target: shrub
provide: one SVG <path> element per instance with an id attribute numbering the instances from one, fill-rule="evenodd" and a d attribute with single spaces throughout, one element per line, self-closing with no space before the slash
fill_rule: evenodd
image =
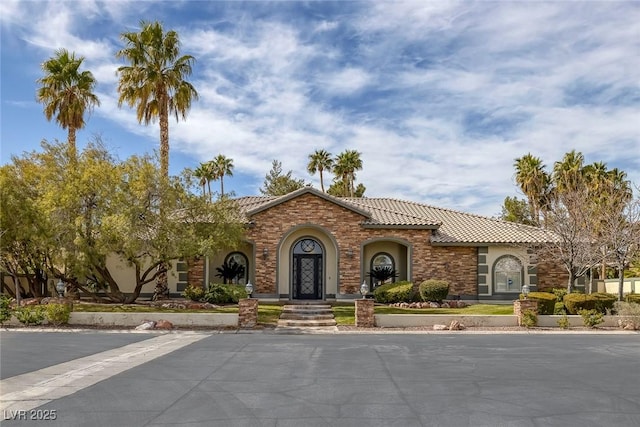
<path id="1" fill-rule="evenodd" d="M 587 295 L 587 298 L 594 300 L 594 309 L 598 310 L 601 314 L 606 314 L 614 309 L 614 305 L 617 300 L 617 296 L 611 294 L 605 293 L 593 293 Z"/>
<path id="2" fill-rule="evenodd" d="M 556 297 L 554 294 L 546 292 L 530 292 L 527 298 L 538 302 L 538 314 L 543 315 L 549 315 L 554 314 L 555 309 Z M 524 295 L 520 295 L 520 299 L 524 299 Z"/>
<path id="3" fill-rule="evenodd" d="M 521 314 L 521 325 L 526 327 L 529 328 L 537 326 L 538 320 L 538 316 L 535 310 L 528 309 L 524 310 Z"/>
<path id="4" fill-rule="evenodd" d="M 403 302 L 409 302 L 413 297 L 413 283 L 406 281 L 400 281 L 400 282 L 384 284 L 375 288 L 373 292 L 375 302 L 380 303 L 385 303 L 387 304 Z"/>
<path id="5" fill-rule="evenodd" d="M 618 325 L 623 328 L 635 330 L 640 329 L 640 304 L 629 302 L 615 302 L 614 307 L 618 317 Z"/>
<path id="6" fill-rule="evenodd" d="M 205 295 L 205 290 L 200 286 L 196 286 L 189 284 L 185 289 L 183 292 L 183 296 L 188 299 L 192 301 L 201 301 Z"/>
<path id="7" fill-rule="evenodd" d="M 584 326 L 594 328 L 598 325 L 604 322 L 603 313 L 595 309 L 585 310 L 584 309 L 579 311 L 579 313 L 583 319 Z"/>
<path id="8" fill-rule="evenodd" d="M 563 299 L 566 308 L 569 314 L 579 314 L 579 310 L 596 310 L 604 314 L 605 314 L 609 311 L 613 310 L 614 304 L 617 298 L 613 295 L 604 293 L 582 294 L 576 293 L 572 293 L 566 295 Z"/>
<path id="9" fill-rule="evenodd" d="M 565 312 L 565 314 L 561 315 L 563 316 L 557 320 L 557 324 L 560 328 L 564 329 L 568 329 L 570 325 L 570 322 L 568 317 Z"/>
<path id="10" fill-rule="evenodd" d="M 419 288 L 419 292 L 421 297 L 424 302 L 437 302 L 441 303 L 445 299 L 447 298 L 449 291 L 449 282 L 441 280 L 431 279 L 421 282 Z"/>
<path id="11" fill-rule="evenodd" d="M 0 325 L 5 324 L 3 323 L 10 319 L 12 314 L 10 304 L 11 306 L 11 298 L 3 294 L 0 294 Z"/>
<path id="12" fill-rule="evenodd" d="M 26 306 L 16 309 L 14 313 L 19 322 L 26 325 L 41 325 L 45 319 L 45 315 L 43 307 L 39 305 L 34 306 Z"/>
<path id="13" fill-rule="evenodd" d="M 566 315 L 567 313 L 567 311 L 563 302 L 556 302 L 554 306 L 554 315 Z"/>
<path id="14" fill-rule="evenodd" d="M 640 304 L 640 294 L 629 294 L 624 298 L 627 303 L 635 303 Z"/>
<path id="15" fill-rule="evenodd" d="M 50 303 L 45 306 L 45 312 L 48 322 L 56 326 L 69 323 L 69 321 L 71 310 L 71 305 L 69 304 Z"/>
<path id="16" fill-rule="evenodd" d="M 214 304 L 223 304 L 238 303 L 239 300 L 248 296 L 244 288 L 240 285 L 214 284 L 210 284 L 208 289 L 204 294 L 202 300 Z"/>
<path id="17" fill-rule="evenodd" d="M 557 302 L 563 302 L 563 299 L 566 294 L 567 296 L 567 289 L 565 288 L 554 288 L 553 287 L 552 292 L 556 297 Z"/>

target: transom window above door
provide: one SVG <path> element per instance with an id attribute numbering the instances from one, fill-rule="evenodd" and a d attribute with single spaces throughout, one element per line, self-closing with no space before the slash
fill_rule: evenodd
<path id="1" fill-rule="evenodd" d="M 298 241 L 295 245 L 293 249 L 293 254 L 322 254 L 323 252 L 321 245 L 315 240 L 310 238 L 305 238 Z"/>

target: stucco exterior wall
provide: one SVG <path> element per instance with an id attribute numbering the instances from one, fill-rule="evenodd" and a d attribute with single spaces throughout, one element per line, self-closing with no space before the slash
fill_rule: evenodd
<path id="1" fill-rule="evenodd" d="M 116 255 L 108 255 L 106 264 L 113 278 L 115 279 L 119 286 L 121 291 L 125 293 L 130 293 L 134 291 L 136 285 L 135 268 L 129 265 L 120 257 Z M 171 268 L 168 273 L 168 285 L 170 293 L 177 293 L 178 273 L 176 269 L 177 265 L 177 261 L 173 261 L 171 264 Z M 155 280 L 143 286 L 142 293 L 153 293 L 155 285 Z M 145 263 L 145 268 L 151 263 L 149 262 Z"/>

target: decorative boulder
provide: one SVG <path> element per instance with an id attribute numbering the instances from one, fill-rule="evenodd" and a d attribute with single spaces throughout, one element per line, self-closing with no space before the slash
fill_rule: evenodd
<path id="1" fill-rule="evenodd" d="M 456 320 L 452 320 L 449 326 L 449 330 L 461 330 L 465 329 L 465 326 L 458 321 Z"/>
<path id="2" fill-rule="evenodd" d="M 447 325 L 437 324 L 435 325 L 433 325 L 433 330 L 440 331 L 448 330 L 447 329 Z"/>
<path id="3" fill-rule="evenodd" d="M 156 322 L 152 321 L 145 321 L 145 322 L 135 328 L 135 330 L 150 330 L 155 328 Z"/>
<path id="4" fill-rule="evenodd" d="M 155 329 L 162 329 L 169 330 L 173 329 L 174 325 L 169 321 L 165 320 L 159 320 L 155 325 Z"/>
<path id="5" fill-rule="evenodd" d="M 430 308 L 440 308 L 440 304 L 439 304 L 436 302 L 430 302 Z"/>

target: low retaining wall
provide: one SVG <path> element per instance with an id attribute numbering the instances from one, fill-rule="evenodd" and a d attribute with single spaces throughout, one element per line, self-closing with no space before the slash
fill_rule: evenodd
<path id="1" fill-rule="evenodd" d="M 377 314 L 375 317 L 375 325 L 379 327 L 408 327 L 431 326 L 438 324 L 449 324 L 454 320 L 458 321 L 468 327 L 492 327 L 517 326 L 517 319 L 515 315 L 439 315 L 417 314 Z"/>
<path id="2" fill-rule="evenodd" d="M 416 314 L 379 314 L 375 316 L 375 326 L 380 327 L 411 327 L 432 326 L 438 324 L 450 325 L 451 321 L 455 320 L 468 327 L 507 327 L 518 326 L 517 317 L 514 315 L 438 315 Z M 538 315 L 538 327 L 558 327 L 558 320 L 563 316 L 555 315 Z M 597 326 L 606 327 L 618 327 L 618 316 L 604 316 L 604 323 Z M 582 317 L 578 315 L 569 315 L 568 317 L 571 327 L 583 327 L 584 325 Z"/>
<path id="3" fill-rule="evenodd" d="M 134 327 L 139 325 L 146 321 L 153 321 L 166 320 L 170 322 L 175 326 L 186 327 L 190 326 L 199 327 L 225 327 L 229 326 L 238 327 L 238 313 L 155 313 L 151 312 L 147 313 L 123 313 L 101 312 L 72 312 L 69 321 L 69 325 L 96 325 L 113 326 Z"/>

